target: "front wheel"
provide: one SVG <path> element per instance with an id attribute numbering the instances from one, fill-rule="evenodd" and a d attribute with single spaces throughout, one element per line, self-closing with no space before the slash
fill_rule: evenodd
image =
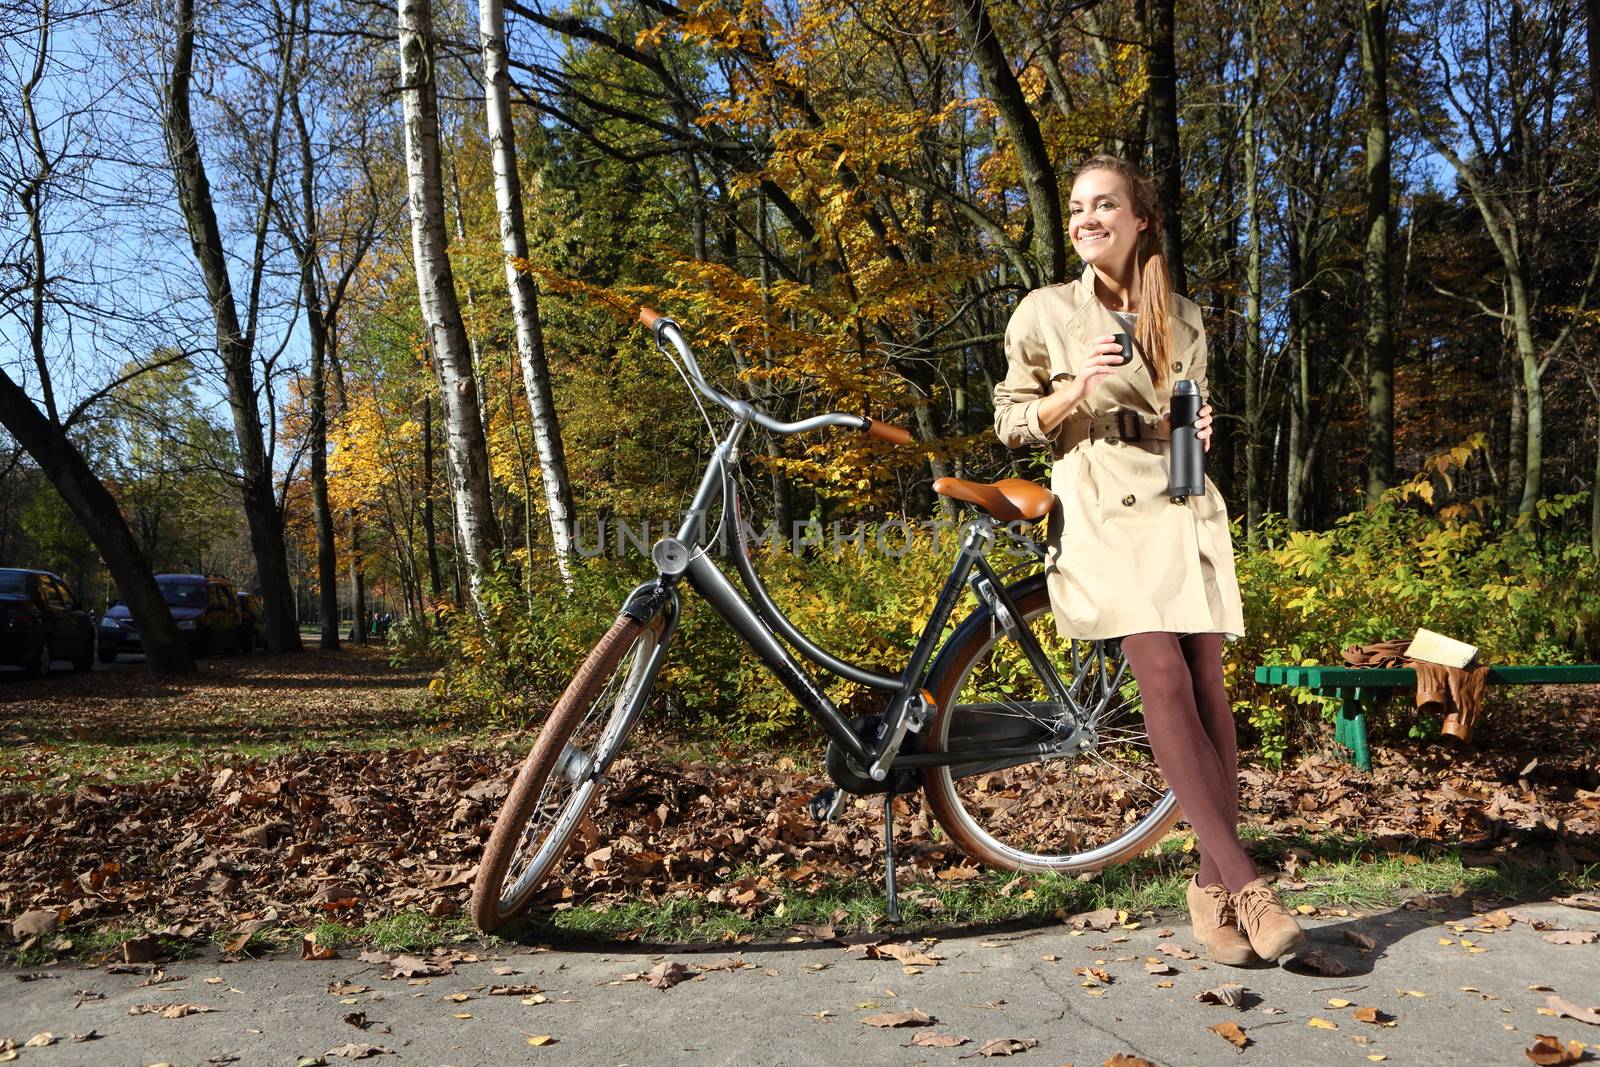
<path id="1" fill-rule="evenodd" d="M 643 700 L 664 623 L 659 617 L 647 625 L 622 614 L 589 654 L 552 711 L 505 800 L 480 864 L 472 902 L 473 919 L 481 931 L 490 932 L 523 911 L 562 855 L 583 818 L 600 793 L 606 769 L 621 746 Z"/>
<path id="2" fill-rule="evenodd" d="M 1058 700 L 1024 654 L 1022 646 L 985 611 L 956 632 L 947 660 L 934 679 L 936 711 L 929 729 L 929 751 L 973 750 L 974 759 L 924 770 L 922 784 L 935 818 L 959 847 L 979 861 L 1005 869 L 1075 873 L 1097 870 L 1133 857 L 1153 846 L 1177 821 L 1181 813 L 1156 764 L 1149 743 L 1137 687 L 1116 643 L 1071 641 L 1058 636 L 1042 575 L 1007 590 L 1023 619 L 1065 687 L 1071 706 Z M 1037 750 L 1025 756 L 979 757 L 981 746 Z"/>

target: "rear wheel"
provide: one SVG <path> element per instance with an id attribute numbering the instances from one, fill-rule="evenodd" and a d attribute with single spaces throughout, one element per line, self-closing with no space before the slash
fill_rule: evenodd
<path id="1" fill-rule="evenodd" d="M 925 770 L 922 784 L 935 817 L 956 844 L 981 862 L 1007 869 L 1067 872 L 1093 871 L 1133 857 L 1154 845 L 1178 820 L 1180 812 L 1152 756 L 1136 685 L 1116 643 L 1071 641 L 1058 637 L 1044 583 L 1033 579 L 1008 590 L 1023 619 L 1061 679 L 1077 712 L 1055 699 L 1014 638 L 993 621 L 972 631 L 942 674 L 927 746 L 932 751 L 951 751 L 984 743 L 1043 747 L 1043 754 L 962 763 Z"/>
<path id="2" fill-rule="evenodd" d="M 31 678 L 39 678 L 49 675 L 53 660 L 48 637 L 42 639 L 39 648 L 23 665 L 25 676 Z"/>
<path id="3" fill-rule="evenodd" d="M 509 792 L 485 850 L 474 889 L 472 908 L 475 924 L 487 933 L 524 910 L 567 848 L 587 811 L 597 801 L 604 784 L 604 772 L 623 743 L 636 709 L 646 698 L 643 683 L 663 626 L 659 619 L 646 626 L 623 614 L 593 648 L 555 706 Z"/>

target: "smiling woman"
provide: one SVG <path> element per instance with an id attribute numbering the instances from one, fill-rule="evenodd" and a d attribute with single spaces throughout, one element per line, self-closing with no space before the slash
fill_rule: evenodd
<path id="1" fill-rule="evenodd" d="M 1139 685 L 1152 754 L 1199 840 L 1202 864 L 1188 895 L 1196 935 L 1216 961 L 1237 965 L 1302 949 L 1305 935 L 1260 878 L 1238 838 L 1237 742 L 1220 660 L 1224 637 L 1241 637 L 1244 628 L 1226 509 L 1214 484 L 1206 480 L 1200 493 L 1176 495 L 1170 467 L 1172 383 L 1180 379 L 1203 397 L 1208 393 L 1206 333 L 1198 306 L 1173 293 L 1162 253 L 1162 216 L 1151 181 L 1117 157 L 1095 156 L 1079 168 L 1068 204 L 1072 245 L 1088 267 L 1080 281 L 1038 289 L 1022 300 L 1007 327 L 1008 375 L 995 391 L 996 432 L 1008 446 L 1041 445 L 1050 448 L 1056 506 L 1050 514 L 1047 549 L 1048 591 L 1060 636 L 1076 640 L 1118 640 Z M 1212 411 L 1206 403 L 1192 425 L 1209 447 Z M 1139 360 L 1126 360 L 1122 341 L 1130 337 Z"/>

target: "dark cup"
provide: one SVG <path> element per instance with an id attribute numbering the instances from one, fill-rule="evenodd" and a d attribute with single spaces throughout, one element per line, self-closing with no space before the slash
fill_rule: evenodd
<path id="1" fill-rule="evenodd" d="M 1121 346 L 1121 352 L 1119 358 L 1118 366 L 1124 366 L 1132 362 L 1134 353 L 1132 338 L 1126 333 L 1119 332 L 1113 335 L 1114 341 Z"/>

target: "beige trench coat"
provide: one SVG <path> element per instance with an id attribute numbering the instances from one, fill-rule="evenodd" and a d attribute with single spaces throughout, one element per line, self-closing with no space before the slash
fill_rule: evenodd
<path id="1" fill-rule="evenodd" d="M 1049 447 L 1053 460 L 1051 487 L 1058 501 L 1048 520 L 1047 582 L 1059 634 L 1072 639 L 1103 639 L 1152 630 L 1177 633 L 1220 632 L 1236 639 L 1245 632 L 1225 503 L 1208 477 L 1206 494 L 1176 505 L 1169 497 L 1168 443 L 1085 440 L 1066 452 L 1061 437 L 1070 422 L 1126 409 L 1147 417 L 1164 417 L 1170 408 L 1170 385 L 1158 392 L 1140 357 L 1104 378 L 1094 394 L 1048 436 L 1042 432 L 1037 416 L 1038 402 L 1058 384 L 1072 381 L 1094 338 L 1121 332 L 1121 326 L 1097 299 L 1091 269 L 1079 281 L 1050 286 L 1027 294 L 1012 315 L 1004 337 L 1009 372 L 995 390 L 995 430 L 1007 447 Z M 1200 309 L 1189 300 L 1174 296 L 1172 379 L 1194 378 L 1208 397 L 1206 340 Z"/>

